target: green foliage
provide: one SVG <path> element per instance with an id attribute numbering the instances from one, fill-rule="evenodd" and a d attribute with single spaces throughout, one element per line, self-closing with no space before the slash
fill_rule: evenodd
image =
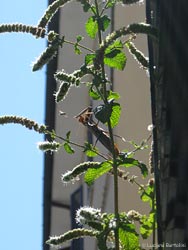
<path id="1" fill-rule="evenodd" d="M 105 124 L 105 122 L 106 124 L 108 120 L 112 113 L 112 105 L 108 105 L 103 104 L 99 105 L 98 105 L 93 111 L 96 118 L 96 119 Z"/>
<path id="2" fill-rule="evenodd" d="M 138 236 L 135 232 L 131 232 L 126 229 L 130 229 L 126 226 L 127 227 L 121 227 L 121 226 L 120 224 L 119 232 L 119 236 L 123 249 L 135 250 L 139 250 L 140 249 L 139 245 L 139 240 Z"/>
<path id="3" fill-rule="evenodd" d="M 91 54 L 87 54 L 85 57 L 85 64 L 88 65 L 93 63 L 93 61 L 96 57 L 95 53 Z"/>
<path id="4" fill-rule="evenodd" d="M 106 15 L 103 16 L 98 19 L 98 25 L 100 30 L 104 32 L 105 31 L 106 31 L 109 26 L 111 21 L 109 17 Z"/>
<path id="5" fill-rule="evenodd" d="M 84 12 L 88 12 L 93 6 L 86 0 L 80 0 L 81 5 L 82 3 L 83 10 Z"/>
<path id="6" fill-rule="evenodd" d="M 122 154 L 121 156 L 120 154 L 120 159 L 118 159 L 118 166 L 125 167 L 125 168 L 134 167 L 138 167 L 140 169 L 143 176 L 144 177 L 146 177 L 148 174 L 148 170 L 145 164 L 133 158 L 126 157 L 128 156 L 126 154 Z"/>
<path id="7" fill-rule="evenodd" d="M 154 209 L 153 205 L 153 201 L 155 197 L 155 190 L 154 181 L 152 178 L 143 190 L 142 188 L 140 191 L 140 196 L 143 202 L 149 202 L 151 208 Z"/>
<path id="8" fill-rule="evenodd" d="M 71 147 L 70 142 L 70 137 L 71 131 L 68 131 L 66 135 L 66 141 L 63 145 L 65 150 L 68 154 L 72 154 L 76 151 Z"/>
<path id="9" fill-rule="evenodd" d="M 33 65 L 33 71 L 39 70 L 51 60 L 65 44 L 71 45 L 75 54 L 83 58 L 83 63 L 79 69 L 69 74 L 63 70 L 56 72 L 54 76 L 58 84 L 57 92 L 54 94 L 56 102 L 63 101 L 73 86 L 79 86 L 83 84 L 88 87 L 88 93 L 93 103 L 97 102 L 93 110 L 89 107 L 75 117 L 97 137 L 97 141 L 100 141 L 109 152 L 109 156 L 104 155 L 95 146 L 88 142 L 83 145 L 77 143 L 70 140 L 71 131 L 67 132 L 65 137 L 56 134 L 55 130 L 49 131 L 45 125 L 39 125 L 35 122 L 29 119 L 15 116 L 8 116 L 0 117 L 0 124 L 16 123 L 49 136 L 49 140 L 38 144 L 39 149 L 46 151 L 58 151 L 62 146 L 69 155 L 75 152 L 74 146 L 82 149 L 86 156 L 91 158 L 92 160 L 81 163 L 76 166 L 62 175 L 62 182 L 66 183 L 78 181 L 81 175 L 84 175 L 84 180 L 86 184 L 90 186 L 99 178 L 105 174 L 109 173 L 113 175 L 114 187 L 114 213 L 101 213 L 101 211 L 93 208 L 83 207 L 77 211 L 76 220 L 83 228 L 73 229 L 62 235 L 53 237 L 48 240 L 47 244 L 60 247 L 64 242 L 83 237 L 96 237 L 99 250 L 117 249 L 115 250 L 124 249 L 135 250 L 140 249 L 139 242 L 139 235 L 146 240 L 152 233 L 155 234 L 156 224 L 156 214 L 155 189 L 154 180 L 152 179 L 145 185 L 139 184 L 134 175 L 129 179 L 127 172 L 120 169 L 123 168 L 126 170 L 131 167 L 135 167 L 139 168 L 143 177 L 149 176 L 148 170 L 145 164 L 133 158 L 136 152 L 145 148 L 147 140 L 138 145 L 132 141 L 133 151 L 124 150 L 126 153 L 120 152 L 115 143 L 112 129 L 118 125 L 121 113 L 121 106 L 118 100 L 120 97 L 119 93 L 112 91 L 113 82 L 109 81 L 106 71 L 106 67 L 118 70 L 125 70 L 127 59 L 124 50 L 125 46 L 144 69 L 147 69 L 149 64 L 148 59 L 136 47 L 132 41 L 136 38 L 136 34 L 145 34 L 150 36 L 157 41 L 159 32 L 153 27 L 144 23 L 134 23 L 113 31 L 105 37 L 105 33 L 110 26 L 111 22 L 109 15 L 109 9 L 113 7 L 120 2 L 126 5 L 143 2 L 140 0 L 125 0 L 119 1 L 113 0 L 109 0 L 105 2 L 98 0 L 91 2 L 87 0 L 77 0 L 83 6 L 83 12 L 87 12 L 88 18 L 85 24 L 85 29 L 89 38 L 96 39 L 96 50 L 83 45 L 83 38 L 79 33 L 76 37 L 76 41 L 67 41 L 64 35 L 60 39 L 60 35 L 51 30 L 46 34 L 46 27 L 58 10 L 71 0 L 56 0 L 48 7 L 36 26 L 32 26 L 21 24 L 4 24 L 0 25 L 0 33 L 11 32 L 24 32 L 32 34 L 37 38 L 46 38 L 48 41 L 48 47 L 41 54 Z M 119 177 L 132 183 L 138 186 L 141 200 L 148 203 L 151 209 L 149 215 L 142 215 L 134 210 L 127 212 L 119 213 L 118 204 L 118 179 Z M 100 121 L 106 127 L 106 131 L 99 127 L 95 120 Z M 95 156 L 101 156 L 103 161 L 92 161 Z M 90 75 L 89 83 L 82 82 L 84 77 Z M 137 232 L 135 223 L 139 223 L 139 232 Z M 56 142 L 57 138 L 60 142 Z"/>
<path id="10" fill-rule="evenodd" d="M 126 60 L 127 60 L 125 55 L 122 51 L 123 47 L 122 42 L 118 40 L 116 40 L 113 44 L 106 48 L 104 55 L 104 63 L 110 67 L 120 70 L 122 70 L 124 69 L 126 64 Z"/>
<path id="11" fill-rule="evenodd" d="M 148 237 L 152 234 L 153 230 L 153 228 L 154 226 L 156 230 L 155 219 L 155 214 L 157 213 L 153 212 L 150 212 L 149 216 L 143 216 L 141 220 L 140 233 L 143 239 L 148 239 Z"/>
<path id="12" fill-rule="evenodd" d="M 94 89 L 92 85 L 89 91 L 89 96 L 94 100 L 100 100 L 101 98 L 100 94 L 96 91 Z"/>
<path id="13" fill-rule="evenodd" d="M 117 124 L 118 124 L 120 116 L 121 110 L 120 104 L 119 103 L 115 103 L 113 99 L 111 99 L 107 102 L 109 103 L 105 105 L 102 104 L 96 107 L 93 111 L 96 118 L 98 120 L 105 124 L 106 123 L 108 122 L 108 119 L 110 119 L 111 125 L 113 129 Z"/>
<path id="14" fill-rule="evenodd" d="M 86 26 L 86 31 L 89 37 L 93 39 L 95 38 L 98 31 L 98 24 L 96 18 L 93 16 L 91 16 L 86 23 L 85 28 Z"/>
<path id="15" fill-rule="evenodd" d="M 91 144 L 87 142 L 86 142 L 84 146 L 84 150 L 85 154 L 89 157 L 96 157 L 98 155 L 99 151 L 96 147 Z"/>
<path id="16" fill-rule="evenodd" d="M 111 91 L 107 91 L 107 96 L 108 94 L 107 99 L 110 100 L 118 100 L 120 97 L 119 93 L 115 92 L 110 90 Z"/>
<path id="17" fill-rule="evenodd" d="M 106 173 L 109 172 L 110 169 L 112 169 L 112 163 L 110 162 L 102 162 L 101 164 L 96 167 L 97 166 L 90 167 L 85 174 L 84 179 L 84 180 L 89 186 L 94 183 L 95 180 Z"/>
<path id="18" fill-rule="evenodd" d="M 93 39 L 97 36 L 96 35 L 98 32 L 100 30 L 104 32 L 109 26 L 110 24 L 110 18 L 106 15 L 100 17 L 96 16 L 93 16 L 89 17 L 85 25 L 86 31 L 89 37 Z"/>
<path id="19" fill-rule="evenodd" d="M 74 46 L 74 48 L 75 54 L 81 55 L 80 54 L 82 53 L 79 47 L 79 42 L 83 40 L 83 37 L 80 35 L 79 34 L 76 38 L 76 42 Z"/>
<path id="20" fill-rule="evenodd" d="M 114 104 L 113 99 L 111 99 L 111 102 L 109 101 L 111 104 L 112 102 L 112 110 L 110 118 L 111 127 L 114 128 L 119 122 L 120 117 L 121 113 L 121 107 L 119 103 L 115 103 Z"/>
<path id="21" fill-rule="evenodd" d="M 78 177 L 82 174 L 86 172 L 89 168 L 99 168 L 101 164 L 100 162 L 93 162 L 87 161 L 89 162 L 85 162 L 80 164 L 75 167 L 70 171 L 69 171 L 66 173 L 62 175 L 62 180 L 64 183 L 68 183 L 69 182 L 78 180 Z"/>

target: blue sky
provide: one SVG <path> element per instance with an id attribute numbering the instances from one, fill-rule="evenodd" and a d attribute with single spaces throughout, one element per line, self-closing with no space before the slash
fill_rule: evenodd
<path id="1" fill-rule="evenodd" d="M 1 228 L 0 226 L 1 249 L 8 250 L 11 248 L 17 249 L 38 250 L 42 249 L 42 234 L 43 178 L 43 154 L 36 147 L 37 142 L 43 140 L 43 136 L 28 130 L 18 125 L 5 125 L 0 127 L 0 135 L 1 141 L 0 152 L 0 168 L 1 172 L 0 191 L 1 201 L 0 214 Z M 45 87 L 45 69 L 35 73 L 31 72 L 31 64 L 40 53 L 44 50 L 46 43 L 45 39 L 36 39 L 29 34 L 23 34 L 8 33 L 4 34 L 0 34 L 0 52 L 1 56 L 0 79 L 0 84 L 1 88 L 0 95 L 0 116 L 5 115 L 16 115 L 30 118 L 40 123 L 44 123 Z M 25 1 L 21 0 L 15 1 L 2 1 L 0 11 L 0 23 L 20 23 L 36 25 L 39 19 L 42 15 L 47 5 L 47 1 L 29 0 Z"/>

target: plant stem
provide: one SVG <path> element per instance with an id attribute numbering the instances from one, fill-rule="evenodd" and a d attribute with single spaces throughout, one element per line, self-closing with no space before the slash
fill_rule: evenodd
<path id="1" fill-rule="evenodd" d="M 116 153 L 114 149 L 114 141 L 110 117 L 108 119 L 107 125 L 108 124 L 109 135 L 111 140 L 112 153 L 113 159 L 113 163 L 114 181 L 114 212 L 116 224 L 116 227 L 114 231 L 115 237 L 115 249 L 118 250 L 119 250 L 119 209 L 118 190 L 118 171 L 117 166 Z M 101 64 L 102 78 L 103 79 L 102 83 L 104 99 L 103 100 L 105 105 L 108 106 L 107 93 L 106 83 L 105 70 L 104 63 L 102 60 Z M 103 43 L 102 42 L 102 35 L 99 24 L 98 22 L 98 34 L 99 44 Z M 99 20 L 100 17 L 98 4 L 97 0 L 95 0 L 95 4 L 96 10 L 97 19 Z"/>
<path id="2" fill-rule="evenodd" d="M 55 137 L 65 142 L 67 142 L 74 146 L 84 149 L 85 149 L 85 146 L 69 140 L 61 136 L 57 135 L 55 135 Z M 108 158 L 106 156 L 99 152 L 93 149 L 90 150 L 95 153 L 102 158 L 106 160 L 108 160 Z M 51 132 L 50 131 L 46 131 L 46 134 L 51 136 Z"/>
<path id="3" fill-rule="evenodd" d="M 75 46 L 76 45 L 77 45 L 81 48 L 86 50 L 92 53 L 96 52 L 95 51 L 85 46 L 78 43 L 73 42 L 66 40 L 64 40 L 65 43 L 70 44 Z"/>
<path id="4" fill-rule="evenodd" d="M 156 220 L 155 213 L 156 215 L 155 206 L 155 184 L 154 186 L 154 193 L 152 201 L 152 210 L 154 214 L 153 229 L 152 241 L 154 242 L 152 242 L 153 246 L 153 250 L 155 250 L 155 246 L 154 248 L 156 239 L 155 230 L 155 226 Z"/>

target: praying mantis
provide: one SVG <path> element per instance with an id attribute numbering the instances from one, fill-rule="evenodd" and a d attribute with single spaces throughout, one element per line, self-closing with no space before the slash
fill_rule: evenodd
<path id="1" fill-rule="evenodd" d="M 92 107 L 90 106 L 80 112 L 78 115 L 74 116 L 74 118 L 78 119 L 78 121 L 88 128 L 91 133 L 96 137 L 98 141 L 100 141 L 103 146 L 110 152 L 112 153 L 114 149 L 116 155 L 118 156 L 120 153 L 120 152 L 116 144 L 112 145 L 111 142 L 110 138 L 107 132 L 97 125 L 99 124 L 94 121 L 93 122 L 92 116 L 93 112 L 92 111 Z"/>

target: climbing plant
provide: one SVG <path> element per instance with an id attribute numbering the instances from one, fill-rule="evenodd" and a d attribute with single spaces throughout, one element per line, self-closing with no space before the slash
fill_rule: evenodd
<path id="1" fill-rule="evenodd" d="M 39 70 L 53 58 L 57 55 L 59 49 L 63 50 L 64 44 L 70 44 L 75 53 L 81 55 L 83 50 L 87 53 L 83 57 L 83 62 L 80 68 L 70 74 L 66 73 L 64 69 L 55 73 L 54 77 L 59 84 L 59 87 L 54 96 L 56 102 L 63 102 L 64 98 L 69 98 L 69 91 L 73 88 L 83 85 L 88 89 L 88 94 L 93 102 L 97 102 L 97 106 L 93 109 L 89 106 L 75 117 L 80 122 L 98 139 L 109 152 L 108 156 L 101 153 L 97 147 L 88 141 L 83 146 L 71 140 L 71 131 L 67 131 L 66 136 L 59 135 L 53 130 L 49 130 L 46 125 L 40 125 L 30 119 L 16 116 L 6 116 L 0 117 L 0 124 L 17 123 L 43 134 L 48 135 L 49 141 L 39 142 L 38 149 L 45 151 L 58 151 L 62 148 L 69 154 L 74 154 L 75 150 L 82 150 L 89 157 L 94 160 L 82 162 L 71 170 L 62 174 L 62 182 L 67 183 L 76 181 L 80 175 L 84 175 L 84 180 L 87 185 L 92 185 L 97 179 L 106 174 L 112 174 L 114 183 L 114 213 L 101 212 L 101 210 L 91 207 L 82 207 L 77 211 L 75 220 L 81 227 L 69 231 L 62 235 L 49 238 L 46 243 L 52 246 L 61 246 L 64 242 L 78 238 L 85 237 L 92 237 L 96 238 L 99 250 L 116 249 L 130 249 L 128 250 L 142 249 L 140 242 L 141 238 L 146 239 L 153 233 L 153 244 L 155 244 L 156 214 L 155 191 L 155 182 L 150 170 L 145 164 L 136 159 L 136 152 L 146 148 L 151 135 L 145 140 L 138 144 L 131 142 L 133 149 L 129 151 L 128 150 L 120 151 L 114 141 L 113 128 L 118 125 L 121 112 L 121 107 L 118 101 L 120 97 L 119 93 L 113 91 L 111 81 L 107 75 L 106 70 L 107 67 L 117 70 L 125 70 L 127 58 L 125 52 L 125 48 L 132 54 L 144 70 L 148 70 L 149 62 L 142 52 L 137 49 L 134 43 L 137 34 L 143 34 L 151 36 L 152 39 L 157 39 L 157 32 L 155 28 L 145 23 L 133 23 L 111 32 L 107 35 L 105 35 L 109 29 L 111 22 L 109 10 L 114 8 L 118 4 L 126 5 L 133 4 L 140 4 L 142 0 L 108 0 L 104 1 L 98 0 L 91 1 L 85 0 L 77 0 L 82 6 L 83 14 L 87 13 L 89 16 L 84 26 L 88 37 L 97 41 L 97 47 L 95 51 L 83 44 L 84 37 L 77 33 L 74 41 L 67 40 L 66 36 L 58 34 L 52 30 L 48 30 L 48 25 L 52 18 L 60 8 L 62 8 L 72 0 L 56 0 L 48 7 L 36 26 L 32 26 L 23 24 L 0 24 L 0 33 L 11 32 L 16 32 L 29 33 L 35 37 L 48 40 L 48 46 L 41 54 L 33 64 L 32 68 L 33 72 Z M 143 215 L 134 210 L 119 213 L 118 188 L 118 181 L 120 178 L 138 186 L 138 192 L 142 201 L 148 203 L 151 209 L 148 215 Z M 129 176 L 126 169 L 132 167 L 139 168 L 143 178 L 150 176 L 149 180 L 144 184 L 140 184 L 137 180 L 135 176 Z M 91 82 L 85 84 L 84 77 L 90 75 Z M 99 122 L 106 126 L 106 131 L 98 125 Z M 100 156 L 101 161 L 95 161 L 95 156 Z"/>

